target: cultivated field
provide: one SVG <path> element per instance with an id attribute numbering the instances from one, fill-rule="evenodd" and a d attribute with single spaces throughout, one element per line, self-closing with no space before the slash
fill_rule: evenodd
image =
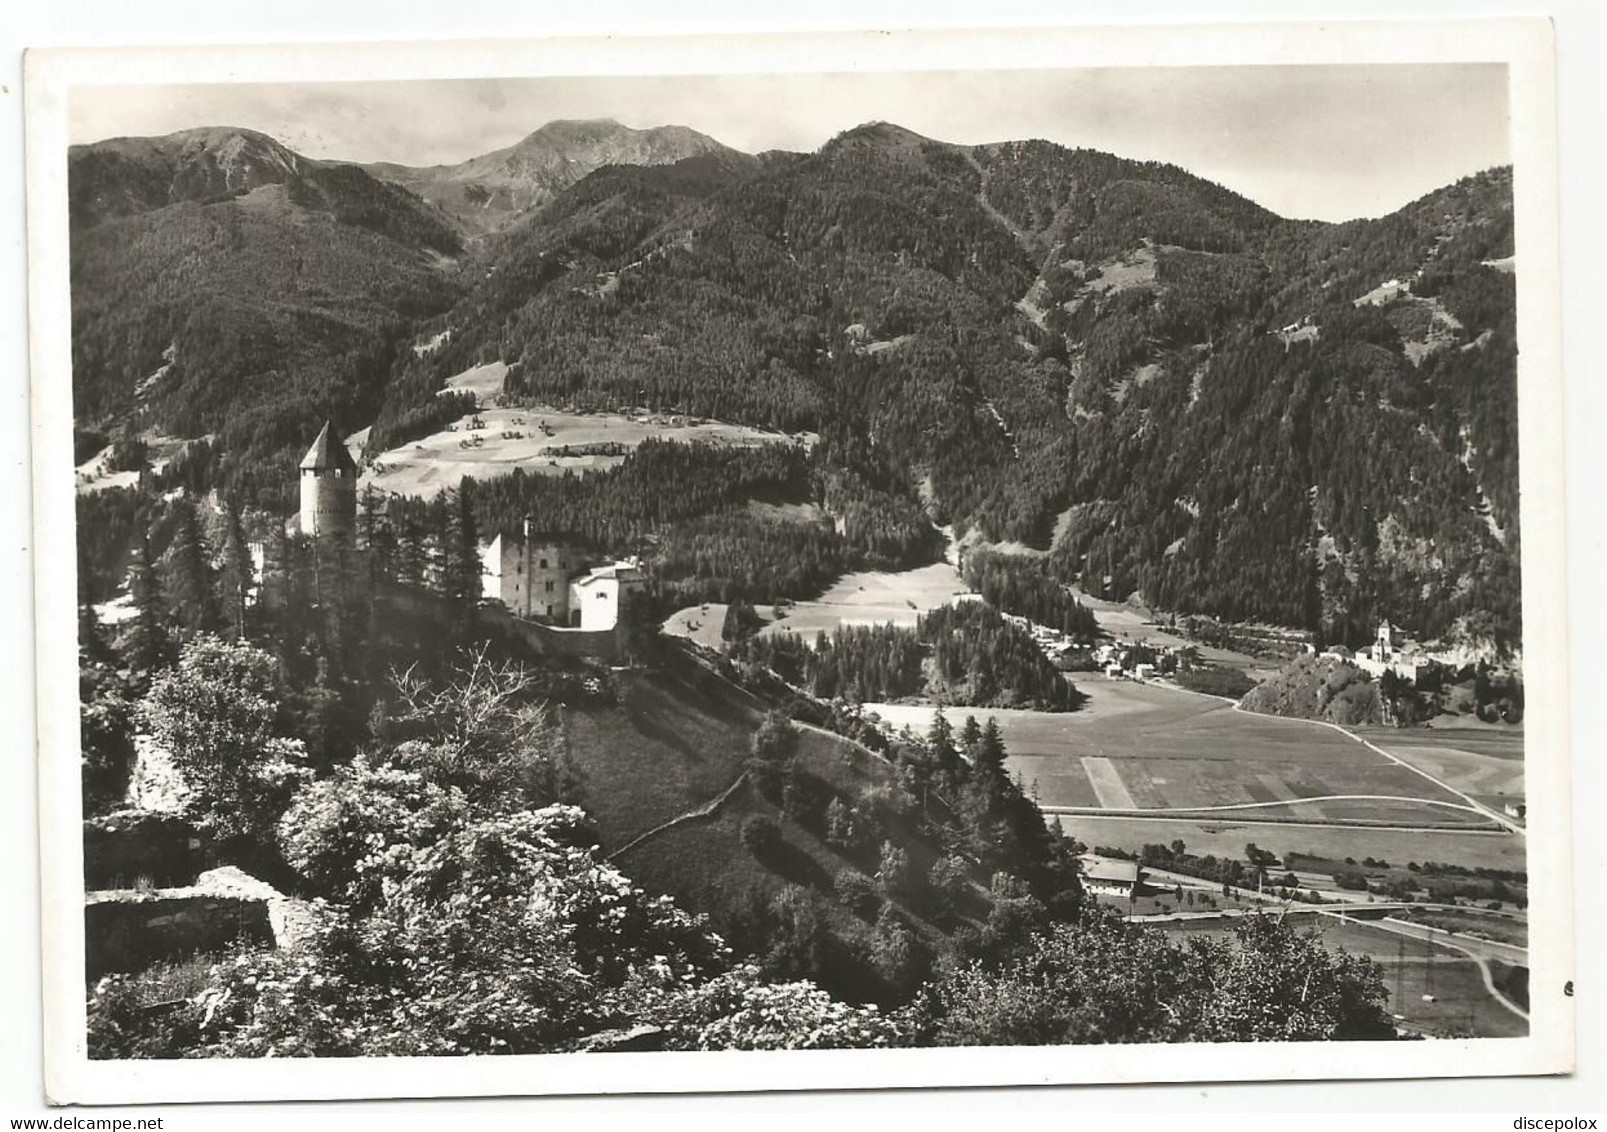
<path id="1" fill-rule="evenodd" d="M 712 602 L 686 607 L 673 613 L 662 625 L 662 630 L 666 635 L 688 639 L 706 648 L 719 650 L 723 647 L 722 630 L 728 607 L 725 603 Z M 774 606 L 755 606 L 756 611 L 761 618 L 767 621 L 774 620 Z"/>
<path id="2" fill-rule="evenodd" d="M 498 361 L 470 368 L 448 379 L 445 384 L 448 390 L 474 392 L 482 405 L 489 404 L 494 397 L 502 392 L 505 378 L 510 368 L 506 362 Z"/>
<path id="3" fill-rule="evenodd" d="M 830 633 L 842 625 L 894 624 L 913 628 L 918 614 L 948 603 L 966 590 L 954 568 L 945 562 L 903 572 L 864 572 L 845 575 L 816 601 L 794 602 L 781 609 L 767 605 L 755 607 L 760 617 L 767 622 L 759 634 L 795 633 L 811 644 L 819 632 Z M 726 604 L 706 603 L 677 610 L 664 622 L 663 631 L 671 636 L 684 637 L 708 648 L 719 649 Z M 770 506 L 762 512 L 771 518 L 810 521 L 816 517 L 810 508 Z"/>
<path id="4" fill-rule="evenodd" d="M 914 627 L 918 614 L 949 603 L 956 597 L 968 592 L 954 567 L 944 562 L 902 572 L 863 572 L 845 575 L 816 601 L 796 602 L 785 609 L 785 616 L 761 630 L 762 634 L 797 633 L 812 642 L 819 631 L 831 632 L 841 625 L 860 625 L 886 623 Z"/>
<path id="5" fill-rule="evenodd" d="M 598 453 L 562 455 L 560 449 L 616 445 L 633 448 L 649 437 L 708 442 L 747 447 L 790 440 L 812 445 L 816 438 L 810 433 L 786 434 L 665 413 L 577 413 L 546 407 L 513 409 L 489 407 L 502 388 L 510 365 L 499 361 L 472 367 L 446 380 L 444 391 L 474 392 L 482 407 L 477 415 L 484 427 L 469 429 L 470 414 L 434 434 L 383 453 L 362 471 L 361 485 L 404 495 L 426 497 L 457 485 L 465 477 L 485 479 L 507 474 L 517 467 L 529 473 L 558 474 L 615 466 L 623 461 L 624 455 Z"/>
<path id="6" fill-rule="evenodd" d="M 1291 850 L 1337 860 L 1373 856 L 1395 862 L 1439 860 L 1471 868 L 1526 869 L 1525 839 L 1510 834 L 1459 830 L 1386 829 L 1324 824 L 1269 824 L 1236 817 L 1220 819 L 1139 818 L 1082 813 L 1057 815 L 1063 829 L 1088 845 L 1106 845 L 1136 853 L 1146 843 L 1167 843 L 1177 838 L 1184 840 L 1190 853 L 1241 858 L 1247 841 L 1285 857 Z"/>
<path id="7" fill-rule="evenodd" d="M 404 495 L 426 497 L 455 486 L 466 476 L 487 480 L 522 467 L 527 473 L 560 474 L 615 466 L 624 461 L 624 455 L 595 454 L 561 455 L 558 449 L 613 444 L 634 448 L 649 436 L 684 441 L 702 441 L 742 447 L 789 441 L 813 443 L 811 434 L 786 435 L 730 424 L 662 414 L 576 413 L 547 408 L 487 408 L 477 413 L 485 427 L 470 430 L 468 416 L 434 434 L 383 453 L 362 474 L 361 485 Z"/>
<path id="8" fill-rule="evenodd" d="M 1225 702 L 1156 685 L 1078 674 L 1075 681 L 1089 703 L 1078 712 L 977 711 L 998 719 L 1013 771 L 1019 773 L 1042 805 L 1049 808 L 1194 812 L 1220 809 L 1225 819 L 1309 822 L 1335 821 L 1417 825 L 1485 824 L 1461 799 L 1333 729 L 1235 711 Z M 933 709 L 927 705 L 865 705 L 894 726 L 928 727 Z M 957 725 L 971 710 L 951 707 L 945 711 Z"/>
<path id="9" fill-rule="evenodd" d="M 1524 797 L 1524 750 L 1522 730 L 1489 728 L 1425 729 L 1409 730 L 1370 728 L 1359 733 L 1402 760 L 1429 773 L 1466 794 L 1495 807 Z"/>
<path id="10" fill-rule="evenodd" d="M 1524 948 L 1528 946 L 1528 925 L 1526 920 L 1515 915 L 1499 914 L 1464 908 L 1414 908 L 1399 915 L 1426 926 Z"/>

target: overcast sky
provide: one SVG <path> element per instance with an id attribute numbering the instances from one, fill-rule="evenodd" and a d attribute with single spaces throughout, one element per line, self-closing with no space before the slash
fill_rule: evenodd
<path id="1" fill-rule="evenodd" d="M 1239 191 L 1284 216 L 1333 220 L 1382 215 L 1465 174 L 1510 161 L 1505 65 L 1288 66 L 703 77 L 563 78 L 267 85 L 253 84 L 76 88 L 71 103 L 72 141 L 85 142 L 217 124 L 259 129 L 311 157 L 421 165 L 455 162 L 512 144 L 550 119 L 610 117 L 628 126 L 687 125 L 740 150 L 814 150 L 835 133 L 870 120 L 888 120 L 935 138 L 968 144 L 1033 137 L 1104 150 L 1126 157 L 1169 161 Z"/>

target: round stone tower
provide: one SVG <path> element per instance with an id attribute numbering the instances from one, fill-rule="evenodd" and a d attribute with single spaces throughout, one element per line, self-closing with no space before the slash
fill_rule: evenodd
<path id="1" fill-rule="evenodd" d="M 327 421 L 300 465 L 300 506 L 299 521 L 302 534 L 315 538 L 338 536 L 350 537 L 355 526 L 357 469 L 346 447 L 344 439 L 332 423 Z"/>

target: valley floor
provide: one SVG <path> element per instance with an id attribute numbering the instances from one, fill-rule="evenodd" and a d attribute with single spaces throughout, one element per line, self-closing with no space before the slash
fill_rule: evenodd
<path id="1" fill-rule="evenodd" d="M 1194 851 L 1237 857 L 1248 839 L 1282 854 L 1291 850 L 1338 859 L 1372 857 L 1516 870 L 1526 867 L 1522 825 L 1502 815 L 1504 801 L 1524 790 L 1522 729 L 1453 730 L 1368 728 L 1361 731 L 1240 711 L 1227 700 L 1184 691 L 1164 682 L 1140 682 L 1081 672 L 1070 676 L 1087 701 L 1071 714 L 953 707 L 941 709 L 957 728 L 971 715 L 996 718 L 1009 753 L 1009 764 L 1043 808 L 1081 841 L 1130 851 L 1181 836 Z M 766 607 L 764 634 L 828 632 L 842 624 L 889 623 L 911 625 L 920 612 L 952 601 L 966 590 L 955 567 L 944 562 L 908 572 L 848 574 L 817 601 L 792 604 L 782 620 Z M 1112 638 L 1182 643 L 1148 623 L 1137 609 L 1080 595 Z M 718 649 L 724 606 L 711 605 L 679 611 L 665 628 Z M 864 704 L 893 727 L 924 733 L 932 721 L 933 704 Z M 1260 662 L 1228 649 L 1201 650 L 1218 663 L 1252 666 Z"/>

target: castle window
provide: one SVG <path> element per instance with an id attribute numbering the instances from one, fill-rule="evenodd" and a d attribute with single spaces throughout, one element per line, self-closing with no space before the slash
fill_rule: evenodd
<path id="1" fill-rule="evenodd" d="M 550 593 L 554 591 L 554 581 L 548 580 L 545 584 L 545 592 Z"/>
<path id="2" fill-rule="evenodd" d="M 334 470 L 334 478 L 339 479 L 342 477 L 342 470 L 338 468 Z"/>
<path id="3" fill-rule="evenodd" d="M 539 561 L 539 566 L 542 570 L 548 568 L 548 560 L 545 558 L 541 558 Z"/>

